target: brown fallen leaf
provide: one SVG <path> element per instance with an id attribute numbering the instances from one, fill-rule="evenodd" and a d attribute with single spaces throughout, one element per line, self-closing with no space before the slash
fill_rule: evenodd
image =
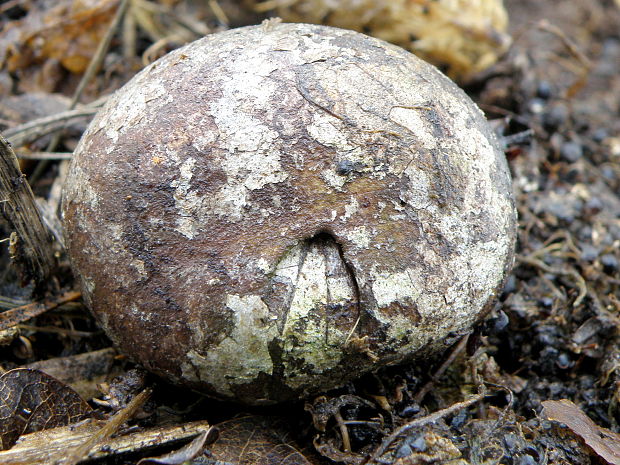
<path id="1" fill-rule="evenodd" d="M 80 73 L 85 70 L 118 5 L 118 0 L 64 0 L 58 2 L 51 8 L 38 4 L 32 5 L 25 17 L 7 25 L 0 35 L 0 41 L 5 47 L 0 58 L 0 65 L 6 65 L 9 70 L 14 72 L 34 64 L 42 64 L 49 60 L 55 60 L 71 73 Z"/>
<path id="2" fill-rule="evenodd" d="M 257 416 L 245 416 L 218 424 L 219 438 L 211 448 L 213 458 L 220 463 L 228 463 L 236 465 L 311 465 L 316 462 L 310 460 L 306 455 L 301 452 L 290 436 L 290 425 L 279 419 Z"/>
<path id="3" fill-rule="evenodd" d="M 599 456 L 612 465 L 620 465 L 620 435 L 597 425 L 577 406 L 569 400 L 562 399 L 558 401 L 550 400 L 541 402 L 544 408 L 543 415 L 549 420 L 557 421 L 565 424 L 574 433 L 582 438 L 589 447 Z"/>
<path id="4" fill-rule="evenodd" d="M 0 377 L 0 451 L 12 447 L 20 436 L 24 434 L 74 423 L 91 416 L 93 412 L 91 408 L 77 393 L 67 386 L 54 378 L 40 371 L 22 368 L 18 368 L 7 372 Z"/>
<path id="5" fill-rule="evenodd" d="M 89 352 L 63 357 L 58 357 L 31 363 L 26 366 L 27 368 L 39 370 L 67 384 L 79 394 L 83 398 L 87 400 L 99 395 L 101 393 L 97 385 L 103 382 L 110 377 L 113 367 L 116 350 L 112 348 L 105 348 L 97 351 Z"/>
<path id="6" fill-rule="evenodd" d="M 200 455 L 208 444 L 212 443 L 217 439 L 219 432 L 216 427 L 210 427 L 209 429 L 203 432 L 192 441 L 180 449 L 161 456 L 145 458 L 140 460 L 137 465 L 157 464 L 166 465 L 181 465 L 190 462 Z"/>

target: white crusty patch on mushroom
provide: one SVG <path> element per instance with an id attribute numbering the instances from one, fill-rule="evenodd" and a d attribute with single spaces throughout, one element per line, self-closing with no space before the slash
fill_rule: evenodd
<path id="1" fill-rule="evenodd" d="M 221 386 L 222 394 L 232 396 L 235 392 L 229 386 L 251 382 L 261 373 L 271 373 L 273 368 L 267 345 L 277 334 L 277 329 L 269 313 L 269 309 L 262 300 L 260 296 L 250 295 L 246 296 L 228 295 L 225 306 L 235 314 L 234 329 L 230 336 L 221 341 L 219 345 L 205 354 L 195 350 L 190 350 L 182 367 L 182 375 L 188 379 L 207 380 L 211 383 Z M 238 350 L 240 345 L 244 348 L 244 357 L 239 357 Z M 235 377 L 231 377 L 230 373 L 235 373 Z"/>

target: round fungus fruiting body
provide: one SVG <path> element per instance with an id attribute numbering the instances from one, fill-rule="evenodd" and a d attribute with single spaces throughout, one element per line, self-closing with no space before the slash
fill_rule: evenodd
<path id="1" fill-rule="evenodd" d="M 205 37 L 171 53 L 146 68 L 116 93 L 94 119 L 77 148 L 64 193 L 63 212 L 69 253 L 87 303 L 107 333 L 123 352 L 156 373 L 212 395 L 254 404 L 278 402 L 336 387 L 362 374 L 442 346 L 451 337 L 467 330 L 491 305 L 513 261 L 516 218 L 509 173 L 503 154 L 482 113 L 461 90 L 434 68 L 400 48 L 355 32 L 313 25 L 273 24 L 233 30 Z"/>

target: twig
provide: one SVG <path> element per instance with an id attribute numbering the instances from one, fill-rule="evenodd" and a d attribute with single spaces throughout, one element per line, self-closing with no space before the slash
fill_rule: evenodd
<path id="1" fill-rule="evenodd" d="M 0 6 L 0 14 L 2 14 L 13 8 L 17 6 L 24 1 L 22 0 L 10 0 Z"/>
<path id="2" fill-rule="evenodd" d="M 286 7 L 294 5 L 299 0 L 267 0 L 260 3 L 258 3 L 254 6 L 254 10 L 259 13 L 264 13 L 270 10 L 280 7 Z"/>
<path id="3" fill-rule="evenodd" d="M 340 431 L 343 444 L 343 452 L 351 452 L 351 445 L 347 427 L 339 411 L 337 411 L 334 415 Z"/>
<path id="4" fill-rule="evenodd" d="M 546 20 L 542 20 L 537 23 L 537 27 L 541 30 L 552 34 L 558 37 L 569 52 L 579 63 L 582 69 L 572 70 L 578 77 L 576 81 L 567 89 L 566 94 L 569 97 L 574 96 L 577 92 L 583 88 L 587 80 L 588 74 L 593 67 L 592 63 L 573 41 L 558 27 L 550 23 Z"/>
<path id="5" fill-rule="evenodd" d="M 111 41 L 119 26 L 129 4 L 129 0 L 122 0 L 112 21 L 104 37 L 100 42 L 97 49 L 86 70 L 73 96 L 69 109 L 74 109 L 79 101 L 86 86 L 100 68 L 106 53 L 110 45 Z"/>
<path id="6" fill-rule="evenodd" d="M 538 252 L 534 252 L 531 256 L 518 256 L 515 261 L 522 263 L 538 268 L 544 272 L 564 276 L 570 276 L 575 280 L 579 293 L 577 297 L 573 303 L 573 307 L 578 307 L 587 295 L 588 291 L 587 285 L 584 278 L 578 272 L 573 269 L 564 270 L 559 268 L 552 267 L 535 257 Z"/>
<path id="7" fill-rule="evenodd" d="M 523 144 L 530 141 L 533 137 L 534 133 L 533 129 L 529 129 L 513 134 L 506 136 L 501 137 L 501 141 L 504 147 L 508 147 L 512 145 L 518 145 Z"/>
<path id="8" fill-rule="evenodd" d="M 151 388 L 147 388 L 131 400 L 131 401 L 124 409 L 120 411 L 109 420 L 104 427 L 97 431 L 94 435 L 79 446 L 70 451 L 66 459 L 62 461 L 62 465 L 74 465 L 88 456 L 89 452 L 95 447 L 108 439 L 126 422 L 131 418 L 134 414 L 149 398 L 152 392 Z"/>
<path id="9" fill-rule="evenodd" d="M 453 404 L 451 406 L 428 415 L 424 417 L 413 420 L 400 427 L 386 438 L 365 463 L 369 464 L 374 462 L 378 463 L 379 459 L 394 442 L 402 435 L 411 429 L 433 423 L 444 417 L 457 411 L 468 407 L 481 400 L 485 397 L 485 393 L 480 393 L 467 400 Z"/>
<path id="10" fill-rule="evenodd" d="M 29 302 L 27 300 L 11 298 L 11 297 L 4 296 L 0 295 L 0 309 L 10 309 L 21 306 L 25 305 Z"/>
<path id="11" fill-rule="evenodd" d="M 231 23 L 228 17 L 225 12 L 219 4 L 217 0 L 209 0 L 209 6 L 211 10 L 217 19 L 222 25 L 227 26 Z"/>
<path id="12" fill-rule="evenodd" d="M 423 386 L 415 396 L 413 400 L 417 403 L 421 402 L 434 385 L 434 383 L 438 381 L 460 353 L 464 350 L 467 345 L 469 335 L 464 335 L 455 346 L 447 358 L 432 376 L 430 380 Z"/>
<path id="13" fill-rule="evenodd" d="M 32 318 L 55 308 L 68 302 L 75 301 L 81 297 L 81 292 L 70 291 L 54 298 L 47 299 L 41 302 L 35 302 L 20 306 L 0 313 L 0 330 L 4 330 L 28 320 Z"/>
<path id="14" fill-rule="evenodd" d="M 115 33 L 128 7 L 129 0 L 122 0 L 118 8 L 110 26 L 105 35 L 98 45 L 97 49 L 78 85 L 75 91 L 68 109 L 71 110 L 75 109 L 79 101 L 86 86 L 90 81 L 99 69 Z M 50 161 L 42 160 L 33 171 L 30 177 L 31 182 L 35 182 L 38 178 L 45 170 Z M 56 148 L 60 140 L 61 134 L 57 132 L 48 145 L 46 151 L 53 152 Z"/>
<path id="15" fill-rule="evenodd" d="M 134 5 L 130 2 L 127 12 L 124 17 L 123 22 L 121 36 L 122 34 L 122 42 L 123 56 L 125 60 L 133 60 L 137 54 L 137 27 L 134 13 L 133 12 Z"/>
<path id="16" fill-rule="evenodd" d="M 492 434 L 496 430 L 504 423 L 507 416 L 509 412 L 513 410 L 514 402 L 514 394 L 512 390 L 505 386 L 498 384 L 492 383 L 485 381 L 485 385 L 491 386 L 500 389 L 504 390 L 508 395 L 508 401 L 506 405 L 491 428 L 488 430 L 487 435 Z"/>
<path id="17" fill-rule="evenodd" d="M 72 157 L 72 152 L 37 152 L 25 153 L 21 152 L 17 154 L 19 159 L 32 160 L 70 160 Z"/>
<path id="18" fill-rule="evenodd" d="M 69 110 L 53 115 L 36 119 L 31 121 L 9 129 L 4 132 L 4 136 L 16 147 L 22 146 L 40 137 L 63 128 L 86 117 L 90 117 L 96 113 L 98 109 L 91 107 L 85 107 L 79 109 Z"/>
<path id="19" fill-rule="evenodd" d="M 581 64 L 586 70 L 592 69 L 592 62 L 582 53 L 577 45 L 558 27 L 545 20 L 538 21 L 537 27 L 541 30 L 552 34 L 558 37 L 569 51 Z"/>
<path id="20" fill-rule="evenodd" d="M 172 35 L 164 37 L 156 41 L 148 47 L 143 53 L 141 58 L 142 64 L 145 67 L 150 64 L 158 58 L 158 53 L 170 44 L 178 43 L 182 39 L 178 36 L 172 33 Z"/>
<path id="21" fill-rule="evenodd" d="M 34 331 L 32 332 L 48 333 L 59 334 L 72 337 L 85 337 L 83 338 L 93 337 L 102 333 L 102 331 L 96 331 L 92 332 L 84 331 L 80 331 L 73 329 L 62 328 L 53 326 L 37 326 L 22 324 L 18 324 L 17 328 L 21 330 Z"/>
<path id="22" fill-rule="evenodd" d="M 56 267 L 56 262 L 51 245 L 51 236 L 45 227 L 40 213 L 38 209 L 30 186 L 21 172 L 15 154 L 7 140 L 0 136 L 0 198 L 2 211 L 15 231 L 11 235 L 10 247 L 12 260 L 19 266 L 24 282 L 33 279 L 39 291 L 48 284 L 48 279 Z"/>

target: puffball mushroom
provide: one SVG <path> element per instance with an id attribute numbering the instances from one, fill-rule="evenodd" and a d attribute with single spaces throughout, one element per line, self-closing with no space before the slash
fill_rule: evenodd
<path id="1" fill-rule="evenodd" d="M 210 35 L 172 52 L 144 69 L 109 100 L 88 128 L 76 150 L 64 192 L 63 215 L 69 254 L 86 303 L 111 339 L 127 355 L 155 373 L 211 395 L 252 404 L 276 403 L 337 387 L 362 374 L 444 347 L 489 310 L 513 261 L 516 221 L 509 171 L 502 152 L 482 113 L 460 89 L 433 67 L 400 48 L 355 32 L 314 25 L 269 23 Z"/>

